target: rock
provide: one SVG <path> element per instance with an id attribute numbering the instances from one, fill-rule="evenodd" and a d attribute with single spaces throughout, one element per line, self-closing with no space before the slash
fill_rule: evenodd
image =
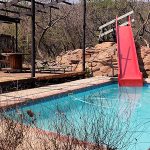
<path id="1" fill-rule="evenodd" d="M 77 49 L 73 51 L 72 50 L 72 54 L 82 53 L 82 49 Z"/>
<path id="2" fill-rule="evenodd" d="M 66 55 L 71 55 L 72 53 L 72 51 L 70 50 L 66 52 L 68 54 Z"/>
<path id="3" fill-rule="evenodd" d="M 114 61 L 112 61 L 113 66 L 117 65 L 116 66 L 118 65 L 118 62 Z"/>
<path id="4" fill-rule="evenodd" d="M 57 56 L 56 58 L 56 62 L 60 62 L 61 60 L 61 56 Z"/>
<path id="5" fill-rule="evenodd" d="M 143 60 L 145 62 L 149 62 L 150 60 L 150 55 L 146 56 Z"/>
<path id="6" fill-rule="evenodd" d="M 150 68 L 150 48 L 149 48 L 142 46 L 140 52 L 142 53 L 138 53 L 139 62 L 141 71 L 143 72 L 143 76 L 145 77 L 150 76 L 150 70 L 149 72 Z M 143 60 L 141 60 L 142 57 Z"/>
<path id="7" fill-rule="evenodd" d="M 60 63 L 63 64 L 68 64 L 70 60 L 68 56 L 69 55 L 65 55 L 61 57 Z"/>
<path id="8" fill-rule="evenodd" d="M 75 71 L 79 71 L 77 72 L 82 71 L 82 64 L 78 64 L 75 70 Z"/>
<path id="9" fill-rule="evenodd" d="M 101 44 L 97 44 L 95 47 L 95 49 L 105 49 L 112 46 L 113 44 L 114 46 L 114 42 L 104 42 Z"/>
<path id="10" fill-rule="evenodd" d="M 102 76 L 102 72 L 98 71 L 94 71 L 96 72 L 93 72 L 93 76 Z"/>
<path id="11" fill-rule="evenodd" d="M 98 63 L 94 62 L 90 62 L 92 63 L 88 63 L 88 66 L 94 68 L 92 67 L 98 66 Z"/>
<path id="12" fill-rule="evenodd" d="M 108 66 L 103 66 L 100 68 L 101 72 L 105 73 L 111 68 Z"/>
<path id="13" fill-rule="evenodd" d="M 144 67 L 146 71 L 150 71 L 150 65 L 145 65 Z"/>
<path id="14" fill-rule="evenodd" d="M 144 65 L 150 65 L 150 60 L 145 62 L 144 61 Z"/>
<path id="15" fill-rule="evenodd" d="M 94 67 L 93 69 L 92 67 L 92 72 L 95 72 L 100 70 L 100 68 L 98 67 Z"/>
<path id="16" fill-rule="evenodd" d="M 111 71 L 107 73 L 107 76 L 112 77 L 114 76 L 113 71 Z"/>
<path id="17" fill-rule="evenodd" d="M 86 60 L 91 58 L 91 54 L 86 54 L 85 58 L 86 56 Z"/>
<path id="18" fill-rule="evenodd" d="M 89 49 L 85 51 L 87 52 L 85 53 L 90 54 L 97 53 L 99 52 L 94 49 L 89 50 L 91 49 Z"/>
<path id="19" fill-rule="evenodd" d="M 115 77 L 116 76 L 118 75 L 118 70 L 113 69 L 115 70 L 113 72 Z"/>
<path id="20" fill-rule="evenodd" d="M 86 60 L 86 67 L 92 70 L 93 74 L 93 76 L 101 75 L 104 76 L 113 76 L 111 75 L 117 76 L 118 72 L 118 58 L 117 53 L 116 44 L 112 42 L 105 42 L 101 44 L 97 44 L 95 47 L 90 47 L 86 48 L 86 56 L 85 54 Z M 82 49 L 78 49 L 74 50 L 70 50 L 68 51 L 64 54 L 63 53 L 59 56 L 56 57 L 56 62 L 58 62 L 65 65 L 69 65 L 72 64 L 73 70 L 74 71 L 82 71 Z M 150 78 L 150 48 L 144 47 L 143 45 L 139 51 L 138 49 L 137 53 L 139 60 L 140 69 L 143 73 L 143 75 L 144 77 L 149 76 Z"/>

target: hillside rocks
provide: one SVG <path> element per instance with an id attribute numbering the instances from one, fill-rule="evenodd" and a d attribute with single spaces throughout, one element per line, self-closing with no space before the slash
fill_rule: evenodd
<path id="1" fill-rule="evenodd" d="M 86 67 L 93 75 L 94 76 L 117 76 L 118 72 L 118 71 L 117 53 L 116 44 L 112 42 L 105 42 L 101 44 L 98 44 L 94 47 L 90 48 L 86 48 Z M 66 53 L 59 56 L 57 56 L 56 61 L 58 63 L 60 63 L 65 66 L 72 65 L 73 70 L 76 71 L 82 71 L 82 49 L 77 49 L 73 51 L 67 51 Z M 145 47 L 140 47 L 142 48 L 138 50 L 138 56 L 139 60 L 140 68 L 143 73 L 144 77 L 149 77 L 150 79 L 150 49 Z"/>
<path id="2" fill-rule="evenodd" d="M 136 54 L 138 54 L 140 69 L 143 74 L 143 76 L 147 78 L 147 77 L 150 78 L 150 48 L 144 47 L 142 46 L 138 51 L 138 53 Z"/>

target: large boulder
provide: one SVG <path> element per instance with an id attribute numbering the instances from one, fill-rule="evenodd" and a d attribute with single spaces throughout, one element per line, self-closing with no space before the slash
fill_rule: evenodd
<path id="1" fill-rule="evenodd" d="M 86 59 L 86 68 L 92 72 L 93 76 L 100 76 L 98 75 L 105 76 L 117 76 L 118 74 L 118 58 L 117 53 L 116 44 L 112 42 L 105 42 L 101 44 L 97 44 L 95 47 L 87 48 L 86 49 L 85 57 Z M 77 49 L 75 50 L 69 51 L 64 54 L 59 56 L 56 58 L 56 62 L 58 62 L 65 65 L 72 65 L 74 71 L 82 71 L 82 49 Z M 144 77 L 150 77 L 150 48 L 144 47 L 142 46 L 141 48 L 137 50 L 137 52 L 139 63 L 140 69 L 143 74 Z"/>
<path id="2" fill-rule="evenodd" d="M 112 42 L 104 42 L 101 44 L 97 44 L 95 47 L 96 50 L 101 50 L 109 48 L 115 44 Z"/>
<path id="3" fill-rule="evenodd" d="M 150 79 L 150 48 L 149 48 L 142 46 L 141 47 L 141 48 L 137 50 L 139 52 L 137 52 L 140 68 L 141 72 L 143 73 L 143 77 L 147 78 L 148 76 Z"/>

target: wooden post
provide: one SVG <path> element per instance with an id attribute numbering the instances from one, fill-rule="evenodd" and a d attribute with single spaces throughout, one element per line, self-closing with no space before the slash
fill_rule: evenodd
<path id="1" fill-rule="evenodd" d="M 18 52 L 18 23 L 15 23 L 16 27 L 16 42 L 15 40 L 16 47 L 15 52 Z"/>
<path id="2" fill-rule="evenodd" d="M 32 18 L 31 16 L 32 20 L 31 18 L 32 24 L 31 22 L 32 26 L 32 53 L 31 51 L 32 57 L 32 64 L 31 62 L 32 66 L 32 70 L 31 77 L 34 78 L 35 76 L 35 59 L 36 55 L 35 46 L 35 0 L 31 0 L 31 6 Z"/>

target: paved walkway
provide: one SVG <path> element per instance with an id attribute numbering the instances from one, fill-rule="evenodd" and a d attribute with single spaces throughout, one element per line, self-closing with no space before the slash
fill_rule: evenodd
<path id="1" fill-rule="evenodd" d="M 60 94 L 63 93 L 72 92 L 72 91 L 84 88 L 109 82 L 111 82 L 110 78 L 104 77 L 98 76 L 100 77 L 95 77 L 73 81 L 60 84 L 51 85 L 37 88 L 24 90 L 12 92 L 8 93 L 0 94 L 0 107 L 11 106 L 19 103 L 23 103 L 32 100 L 36 100 L 38 99 L 47 97 Z M 146 83 L 150 83 L 150 79 L 145 79 L 145 81 Z"/>
<path id="2" fill-rule="evenodd" d="M 44 98 L 50 96 L 57 95 L 63 93 L 65 93 L 80 89 L 87 87 L 92 86 L 109 82 L 111 82 L 112 81 L 108 78 L 102 77 L 91 77 L 93 78 L 82 79 L 74 81 L 63 83 L 62 84 L 50 85 L 48 86 L 31 89 L 24 90 L 20 91 L 10 92 L 11 93 L 0 94 L 0 107 L 3 107 L 15 105 L 19 103 L 23 103 L 32 100 L 36 100 L 42 98 Z"/>

